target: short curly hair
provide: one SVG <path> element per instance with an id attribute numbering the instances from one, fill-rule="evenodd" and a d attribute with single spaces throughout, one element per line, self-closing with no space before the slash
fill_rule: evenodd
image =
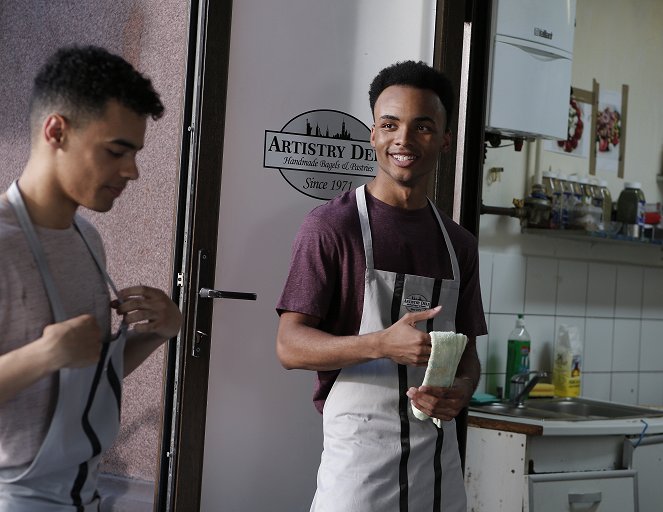
<path id="1" fill-rule="evenodd" d="M 418 62 L 410 60 L 396 63 L 381 70 L 371 83 L 369 90 L 369 100 L 372 113 L 378 97 L 387 87 L 395 85 L 410 86 L 415 88 L 432 90 L 440 99 L 445 109 L 448 121 L 454 107 L 455 99 L 452 84 L 446 75 L 423 62 Z"/>
<path id="2" fill-rule="evenodd" d="M 150 80 L 139 73 L 122 57 L 112 54 L 103 48 L 94 46 L 73 46 L 58 49 L 40 69 L 34 80 L 30 104 L 31 126 L 39 125 L 44 114 L 57 110 L 68 117 L 73 124 L 82 123 L 92 117 L 102 115 L 109 100 L 114 100 L 141 116 L 150 116 L 156 120 L 163 115 L 164 107 Z"/>

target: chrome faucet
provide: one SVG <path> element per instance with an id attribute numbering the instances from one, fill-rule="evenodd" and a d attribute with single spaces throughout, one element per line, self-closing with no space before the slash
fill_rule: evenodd
<path id="1" fill-rule="evenodd" d="M 541 378 L 547 377 L 547 373 L 540 371 L 527 371 L 514 375 L 510 380 L 510 395 L 509 400 L 513 406 L 523 406 L 526 396 L 533 388 Z"/>

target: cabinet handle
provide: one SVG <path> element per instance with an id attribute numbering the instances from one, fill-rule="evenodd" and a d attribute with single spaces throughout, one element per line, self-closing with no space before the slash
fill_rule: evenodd
<path id="1" fill-rule="evenodd" d="M 578 493 L 568 493 L 568 500 L 570 504 L 577 503 L 597 503 L 601 502 L 602 498 L 602 494 L 599 490 L 598 492 Z"/>

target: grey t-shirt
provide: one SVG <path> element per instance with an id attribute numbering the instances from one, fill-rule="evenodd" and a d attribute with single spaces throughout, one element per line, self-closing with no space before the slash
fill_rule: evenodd
<path id="1" fill-rule="evenodd" d="M 54 321 L 42 280 L 23 232 L 5 195 L 0 195 L 0 296 L 0 355 L 21 347 L 42 335 L 44 327 Z M 61 230 L 37 227 L 36 231 L 68 318 L 88 313 L 95 316 L 103 333 L 110 330 L 110 299 L 108 289 L 80 235 L 73 227 Z M 0 468 L 14 468 L 24 466 L 32 461 L 46 433 L 54 407 L 57 388 L 57 373 L 38 381 L 0 405 Z M 96 254 L 104 255 L 102 242 L 94 227 L 77 215 L 77 224 L 90 242 Z"/>
<path id="2" fill-rule="evenodd" d="M 306 216 L 294 242 L 290 270 L 277 308 L 277 312 L 294 311 L 322 319 L 318 328 L 335 335 L 353 335 L 359 332 L 363 303 L 365 258 L 355 194 L 352 190 L 318 207 Z M 431 206 L 412 211 L 393 207 L 382 202 L 367 193 L 367 205 L 371 226 L 375 269 L 445 279 L 453 279 L 448 249 Z M 477 240 L 471 233 L 440 212 L 443 222 L 455 251 L 460 270 L 460 290 L 455 321 L 456 331 L 471 337 L 487 333 L 480 291 Z M 337 371 L 319 372 L 314 397 L 315 406 L 321 412 L 326 398 L 338 373 Z"/>

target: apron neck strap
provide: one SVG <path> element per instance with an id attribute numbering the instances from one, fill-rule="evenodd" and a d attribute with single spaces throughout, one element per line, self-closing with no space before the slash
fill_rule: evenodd
<path id="1" fill-rule="evenodd" d="M 60 297 L 48 267 L 47 262 L 26 208 L 16 181 L 14 181 L 9 188 L 7 192 L 8 199 L 15 212 L 20 226 L 27 240 L 41 276 L 49 301 L 55 322 L 65 321 L 66 317 Z"/>
<path id="2" fill-rule="evenodd" d="M 367 208 L 365 186 L 363 185 L 358 187 L 355 192 L 360 221 L 361 228 L 366 261 L 366 269 L 373 269 L 374 265 L 372 245 L 372 238 Z"/>
<path id="3" fill-rule="evenodd" d="M 27 240 L 41 276 L 49 301 L 55 322 L 60 322 L 67 319 L 58 291 L 53 279 L 44 253 L 28 213 L 17 183 L 15 180 L 10 186 L 7 192 L 8 199 L 16 214 L 20 226 Z M 94 251 L 91 245 L 79 227 L 74 217 L 73 225 L 85 244 L 105 282 L 109 285 L 115 295 L 119 300 L 117 288 L 107 273 L 101 256 Z"/>
<path id="4" fill-rule="evenodd" d="M 367 207 L 365 184 L 356 189 L 355 193 L 359 215 L 366 260 L 366 267 L 370 269 L 374 268 L 371 230 L 370 225 Z M 443 235 L 450 258 L 454 280 L 460 279 L 460 273 L 457 258 L 446 229 L 437 208 L 435 206 L 429 198 L 428 201 L 435 215 Z"/>
<path id="5" fill-rule="evenodd" d="M 460 274 L 459 267 L 455 251 L 452 245 L 447 231 L 437 208 L 429 198 L 428 201 L 437 219 L 439 225 L 443 234 L 444 239 L 448 250 L 452 268 L 453 272 L 454 280 L 460 280 Z"/>
<path id="6" fill-rule="evenodd" d="M 114 283 L 106 271 L 104 263 L 101 257 L 92 247 L 89 241 L 79 227 L 77 223 L 75 217 L 73 223 L 75 229 L 79 234 L 93 258 L 98 269 L 104 280 L 109 286 L 113 292 L 118 301 L 122 304 L 122 300 L 118 297 L 118 291 Z"/>

